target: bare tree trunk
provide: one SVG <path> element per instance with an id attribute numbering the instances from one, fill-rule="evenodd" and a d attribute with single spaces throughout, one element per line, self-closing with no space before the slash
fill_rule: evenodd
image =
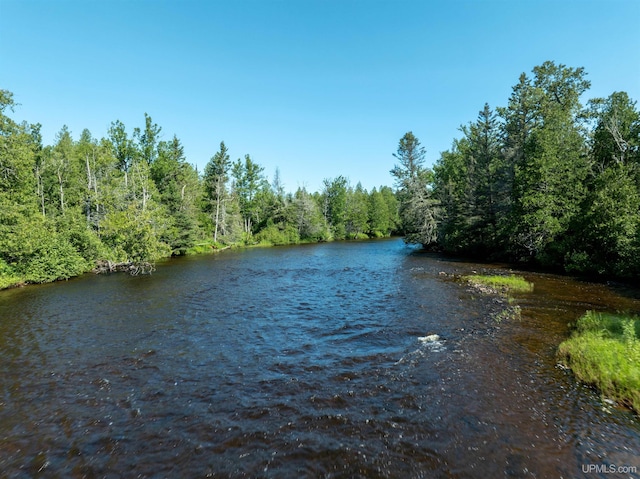
<path id="1" fill-rule="evenodd" d="M 143 212 L 146 208 L 147 193 L 147 189 L 145 185 L 143 188 L 142 195 L 142 202 L 143 200 L 142 207 Z"/>
<path id="2" fill-rule="evenodd" d="M 214 227 L 214 242 L 217 242 L 218 227 L 219 221 L 220 201 L 220 198 L 218 197 L 216 201 L 216 209 Z"/>
<path id="3" fill-rule="evenodd" d="M 88 188 L 87 195 L 88 202 L 87 209 L 87 223 L 90 223 L 91 219 L 91 199 L 90 195 L 92 187 L 92 178 L 89 160 L 89 156 L 88 153 L 85 157 L 87 173 L 87 190 Z"/>
<path id="4" fill-rule="evenodd" d="M 99 211 L 99 200 L 97 182 L 97 177 L 95 174 L 95 152 L 94 150 L 93 155 L 94 170 L 93 181 L 93 187 L 95 195 L 95 207 L 96 215 L 98 215 Z"/>
<path id="5" fill-rule="evenodd" d="M 42 177 L 39 166 L 36 166 L 37 191 L 40 200 L 41 206 L 42 215 L 46 217 L 45 205 L 44 190 L 44 186 L 42 181 Z"/>
<path id="6" fill-rule="evenodd" d="M 221 182 L 221 178 L 216 179 L 216 210 L 215 214 L 214 235 L 214 242 L 217 242 L 218 233 L 219 229 L 220 215 L 220 210 L 222 199 L 223 184 Z"/>
<path id="7" fill-rule="evenodd" d="M 65 212 L 64 207 L 64 197 L 63 182 L 61 170 L 61 167 L 58 167 L 57 171 L 57 175 L 59 182 L 59 192 L 60 200 L 61 212 L 64 217 Z"/>

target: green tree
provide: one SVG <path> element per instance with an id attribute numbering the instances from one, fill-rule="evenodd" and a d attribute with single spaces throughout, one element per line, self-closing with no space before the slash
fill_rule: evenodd
<path id="1" fill-rule="evenodd" d="M 134 128 L 133 141 L 137 148 L 137 155 L 140 161 L 145 161 L 149 166 L 156 160 L 158 153 L 159 140 L 162 128 L 154 123 L 149 115 L 145 112 L 145 127 L 143 131 L 138 128 Z"/>
<path id="2" fill-rule="evenodd" d="M 626 92 L 615 92 L 605 99 L 599 98 L 589 101 L 591 115 L 596 122 L 591 141 L 591 154 L 594 172 L 601 172 L 611 165 L 627 165 L 640 163 L 640 121 L 636 103 L 630 99 Z"/>
<path id="3" fill-rule="evenodd" d="M 187 163 L 184 153 L 184 149 L 179 139 L 175 135 L 170 142 L 160 142 L 158 146 L 158 155 L 151 165 L 151 176 L 160 194 L 160 201 L 166 208 L 171 220 L 163 241 L 170 245 L 173 254 L 179 255 L 185 254 L 189 248 L 193 247 L 199 235 L 198 220 L 198 201 L 201 195 L 201 190 L 197 172 L 193 166 Z"/>
<path id="4" fill-rule="evenodd" d="M 499 125 L 495 115 L 486 103 L 484 109 L 479 112 L 477 122 L 461 127 L 464 137 L 454 142 L 452 150 L 443 153 L 436 167 L 435 193 L 440 202 L 441 210 L 439 233 L 439 243 L 447 251 L 486 256 L 487 252 L 498 249 L 499 218 L 508 211 L 508 203 L 504 203 L 505 196 L 500 194 L 504 187 L 504 164 L 502 160 Z"/>
<path id="5" fill-rule="evenodd" d="M 231 162 L 225 142 L 221 142 L 219 151 L 213 156 L 207 164 L 204 171 L 204 187 L 207 200 L 207 209 L 211 213 L 214 227 L 214 242 L 217 242 L 219 233 L 224 231 L 226 227 L 226 201 L 228 196 L 227 185 L 229 178 L 231 166 Z"/>
<path id="6" fill-rule="evenodd" d="M 71 197 L 69 190 L 75 186 L 74 183 L 78 176 L 77 165 L 74 157 L 75 153 L 74 143 L 70 132 L 65 125 L 57 135 L 56 139 L 56 143 L 52 149 L 49 161 L 52 187 L 57 197 L 57 209 L 63 217 L 65 214 L 65 210 L 68 204 L 76 205 L 78 201 L 78 197 Z"/>
<path id="7" fill-rule="evenodd" d="M 347 191 L 346 220 L 346 232 L 348 237 L 355 238 L 359 238 L 369 231 L 369 200 L 367 191 L 362 186 L 359 181 L 355 188 L 349 187 Z"/>
<path id="8" fill-rule="evenodd" d="M 431 185 L 433 178 L 433 172 L 424 166 L 426 151 L 418 139 L 412 132 L 408 132 L 400 139 L 397 151 L 393 156 L 399 161 L 390 172 L 395 179 L 397 196 L 399 203 L 399 214 L 403 232 L 405 236 L 405 241 L 409 243 L 419 243 L 427 246 L 435 244 L 437 237 L 437 203 L 432 195 Z"/>
<path id="9" fill-rule="evenodd" d="M 259 209 L 259 204 L 256 197 L 260 189 L 268 185 L 262 173 L 264 168 L 253 161 L 247 153 L 243 161 L 239 159 L 233 163 L 231 173 L 234 180 L 234 191 L 239 201 L 240 210 L 243 220 L 243 228 L 247 239 L 251 237 L 254 224 L 260 222 Z"/>
<path id="10" fill-rule="evenodd" d="M 39 126 L 32 130 L 27 124 L 17 124 L 5 114 L 5 110 L 14 110 L 13 94 L 5 90 L 0 90 L 0 277 L 0 283 L 4 286 L 20 280 L 28 282 L 41 282 L 70 277 L 85 271 L 88 265 L 64 236 L 57 233 L 54 221 L 43 216 L 39 206 L 41 195 L 39 180 L 36 173 L 38 165 L 36 158 L 42 151 L 39 134 Z M 65 161 L 70 160 L 72 144 L 65 134 L 65 156 Z M 60 202 L 64 206 L 64 195 Z M 64 182 L 68 178 L 65 171 Z"/>
<path id="11" fill-rule="evenodd" d="M 143 265 L 169 255 L 171 252 L 169 246 L 160 240 L 160 230 L 162 225 L 158 225 L 158 216 L 152 207 L 142 210 L 139 205 L 132 202 L 123 209 L 113 210 L 107 213 L 101 225 L 101 238 L 112 250 L 114 255 L 111 259 L 118 261 L 127 262 L 137 265 Z"/>
<path id="12" fill-rule="evenodd" d="M 614 92 L 609 98 L 591 100 L 591 114 L 595 121 L 595 127 L 591 136 L 591 173 L 587 183 L 589 189 L 580 215 L 576 217 L 573 226 L 577 233 L 566 254 L 567 270 L 631 277 L 640 275 L 640 115 L 633 101 L 623 92 Z"/>
<path id="13" fill-rule="evenodd" d="M 387 207 L 383 195 L 374 187 L 369 195 L 368 202 L 368 215 L 369 233 L 371 236 L 378 237 L 386 236 L 389 229 L 389 216 Z"/>
<path id="14" fill-rule="evenodd" d="M 584 182 L 587 173 L 586 144 L 578 121 L 583 112 L 579 97 L 590 87 L 582 68 L 574 69 L 551 62 L 546 63 L 533 69 L 534 76 L 533 81 L 520 82 L 515 88 L 508 108 L 504 111 L 507 130 L 507 144 L 512 145 L 513 179 L 513 204 L 511 220 L 511 235 L 514 239 L 515 253 L 519 258 L 534 258 L 551 263 L 556 263 L 572 219 L 579 213 L 580 204 L 585 195 Z M 515 129 L 518 124 L 522 131 Z"/>
<path id="15" fill-rule="evenodd" d="M 325 223 L 325 220 L 316 201 L 311 194 L 309 194 L 305 188 L 298 188 L 286 209 L 286 222 L 293 225 L 296 229 L 300 238 L 304 240 L 316 241 L 323 240 L 327 240 L 329 236 L 328 228 Z"/>
<path id="16" fill-rule="evenodd" d="M 446 251 L 454 253 L 468 252 L 471 248 L 467 231 L 469 226 L 468 222 L 469 218 L 467 209 L 468 163 L 468 141 L 465 137 L 454 141 L 451 149 L 443 152 L 434 169 L 435 174 L 434 183 L 434 194 L 438 199 L 440 207 L 440 212 L 438 224 L 438 243 Z"/>
<path id="17" fill-rule="evenodd" d="M 388 214 L 389 221 L 388 226 L 387 234 L 390 235 L 390 234 L 398 231 L 399 226 L 400 222 L 399 215 L 399 207 L 397 198 L 392 188 L 388 186 L 380 186 L 379 192 L 382 196 L 384 200 Z"/>
<path id="18" fill-rule="evenodd" d="M 347 193 L 348 180 L 341 175 L 334 179 L 326 179 L 322 182 L 324 186 L 322 194 L 323 206 L 322 210 L 325 220 L 325 224 L 331 229 L 333 239 L 344 239 L 346 235 Z"/>

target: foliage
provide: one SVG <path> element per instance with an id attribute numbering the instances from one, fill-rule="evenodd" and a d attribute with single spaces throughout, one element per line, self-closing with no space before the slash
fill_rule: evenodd
<path id="1" fill-rule="evenodd" d="M 21 279 L 15 272 L 13 268 L 6 263 L 3 259 L 0 259 L 0 289 L 4 289 L 15 285 L 20 283 Z"/>
<path id="2" fill-rule="evenodd" d="M 451 149 L 442 153 L 434 168 L 433 191 L 437 204 L 436 210 L 426 210 L 417 218 L 431 224 L 436 213 L 438 247 L 447 252 L 538 264 L 577 273 L 608 275 L 640 278 L 640 116 L 635 103 L 623 92 L 615 92 L 609 98 L 591 100 L 585 109 L 579 100 L 589 87 L 584 70 L 546 62 L 533 69 L 531 78 L 523 73 L 514 87 L 506 107 L 498 107 L 495 114 L 486 104 L 476 121 L 460 128 L 464 137 L 455 140 Z M 401 212 L 410 205 L 400 186 Z M 406 140 L 400 143 L 403 151 L 407 149 Z"/>
<path id="3" fill-rule="evenodd" d="M 255 239 L 259 244 L 268 245 L 279 245 L 298 244 L 300 241 L 300 237 L 297 231 L 293 225 L 275 224 L 271 224 L 255 235 Z"/>
<path id="4" fill-rule="evenodd" d="M 316 199 L 303 188 L 299 188 L 293 196 L 289 200 L 284 209 L 284 213 L 286 222 L 294 226 L 301 240 L 314 241 L 327 241 L 330 237 L 329 226 L 321 211 Z"/>
<path id="5" fill-rule="evenodd" d="M 104 139 L 94 139 L 88 130 L 83 130 L 77 142 L 65 125 L 57 135 L 53 145 L 43 145 L 39 125 L 16 124 L 8 114 L 15 106 L 11 92 L 0 90 L 0 288 L 24 282 L 41 282 L 67 278 L 104 264 L 119 263 L 123 270 L 151 271 L 154 261 L 165 256 L 209 252 L 237 244 L 292 244 L 300 242 L 387 235 L 397 228 L 397 205 L 394 192 L 386 186 L 369 194 L 359 183 L 353 188 L 343 176 L 326 181 L 323 193 L 309 193 L 303 188 L 286 195 L 278 170 L 271 186 L 263 173 L 264 169 L 248 155 L 232 163 L 224 141 L 208 163 L 202 175 L 185 158 L 183 145 L 175 135 L 168 141 L 161 139 L 162 128 L 145 112 L 143 127 L 130 130 L 119 120 L 112 122 Z"/>
<path id="6" fill-rule="evenodd" d="M 369 196 L 368 203 L 369 201 L 368 217 L 369 235 L 376 237 L 383 237 L 391 235 L 398 227 L 399 221 L 397 200 L 391 189 L 391 188 L 382 186 L 378 191 L 375 187 Z"/>
<path id="7" fill-rule="evenodd" d="M 324 180 L 322 191 L 286 193 L 278 170 L 270 185 L 261 166 L 248 155 L 232 163 L 224 141 L 201 173 L 186 160 L 180 139 L 162 140 L 162 128 L 145 112 L 143 126 L 128 130 L 120 120 L 112 122 L 105 138 L 96 139 L 85 129 L 77 141 L 65 125 L 50 145 L 43 145 L 40 124 L 17 123 L 9 117 L 15 106 L 11 91 L 0 91 L 0 286 L 21 282 L 37 282 L 69 277 L 91 268 L 98 261 L 151 263 L 158 258 L 257 242 L 277 244 L 404 234 L 406 241 L 455 253 L 535 263 L 581 273 L 640 278 L 640 116 L 635 103 L 623 91 L 589 101 L 585 109 L 580 100 L 589 87 L 584 70 L 547 62 L 520 76 L 505 106 L 491 109 L 486 103 L 475 121 L 461 127 L 462 137 L 453 141 L 451 150 L 443 152 L 433 171 L 425 166 L 426 150 L 411 131 L 399 140 L 392 172 L 396 190 L 383 186 L 370 191 L 342 176 Z"/>
<path id="8" fill-rule="evenodd" d="M 438 204 L 434 197 L 430 187 L 433 180 L 433 173 L 424 166 L 426 151 L 416 136 L 412 132 L 408 132 L 400 139 L 397 151 L 393 156 L 399 161 L 390 172 L 395 179 L 399 206 L 399 213 L 401 228 L 405 236 L 405 241 L 409 243 L 417 243 L 426 246 L 433 245 L 437 239 Z"/>
<path id="9" fill-rule="evenodd" d="M 133 205 L 129 205 L 125 210 L 109 212 L 102 223 L 101 232 L 102 241 L 107 245 L 114 254 L 114 260 L 138 263 L 156 260 L 168 256 L 171 252 L 169 246 L 162 242 L 157 231 L 157 217 L 152 210 L 140 210 Z"/>
<path id="10" fill-rule="evenodd" d="M 348 181 L 344 176 L 340 176 L 334 179 L 324 179 L 324 188 L 322 194 L 322 210 L 326 225 L 330 228 L 332 239 L 338 240 L 345 239 L 347 234 L 346 224 L 347 214 Z"/>
<path id="11" fill-rule="evenodd" d="M 562 362 L 573 370 L 577 377 L 586 383 L 595 385 L 603 394 L 631 407 L 640 413 L 640 318 L 634 316 L 607 314 L 590 311 L 578 320 L 572 337 L 560 345 L 558 354 Z"/>
<path id="12" fill-rule="evenodd" d="M 39 240 L 31 255 L 22 259 L 17 269 L 20 274 L 27 282 L 38 283 L 50 282 L 61 279 L 67 279 L 85 272 L 90 269 L 89 264 L 74 248 L 72 244 L 65 240 L 59 235 L 44 234 Z"/>
<path id="13" fill-rule="evenodd" d="M 228 194 L 227 182 L 230 174 L 231 162 L 226 145 L 221 141 L 219 151 L 212 157 L 205 167 L 203 180 L 205 196 L 204 198 L 205 210 L 211 214 L 213 225 L 213 238 L 214 242 L 218 242 L 218 235 L 224 235 L 226 230 L 226 206 L 229 195 Z"/>

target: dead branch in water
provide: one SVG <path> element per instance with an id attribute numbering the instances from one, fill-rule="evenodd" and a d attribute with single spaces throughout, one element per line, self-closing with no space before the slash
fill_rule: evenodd
<path id="1" fill-rule="evenodd" d="M 141 261 L 136 262 L 132 261 L 124 262 L 114 262 L 107 260 L 101 260 L 97 262 L 96 266 L 92 271 L 97 274 L 102 274 L 120 272 L 125 272 L 133 276 L 136 276 L 140 274 L 150 274 L 155 271 L 155 267 L 151 262 Z"/>

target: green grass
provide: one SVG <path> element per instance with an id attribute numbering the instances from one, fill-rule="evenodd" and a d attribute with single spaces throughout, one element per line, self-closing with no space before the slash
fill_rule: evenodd
<path id="1" fill-rule="evenodd" d="M 533 283 L 526 281 L 523 277 L 512 275 L 507 276 L 503 275 L 469 275 L 462 278 L 482 293 L 489 294 L 500 294 L 504 296 L 508 303 L 503 310 L 494 315 L 495 321 L 499 323 L 508 320 L 517 320 L 521 318 L 521 308 L 516 304 L 516 300 L 510 294 L 514 292 L 529 292 L 533 291 Z"/>
<path id="2" fill-rule="evenodd" d="M 221 243 L 217 243 L 211 240 L 197 242 L 191 247 L 186 249 L 185 255 L 193 255 L 211 253 L 219 251 L 228 248 Z"/>
<path id="3" fill-rule="evenodd" d="M 500 292 L 529 292 L 533 291 L 533 283 L 526 281 L 523 277 L 512 275 L 508 276 L 494 275 L 473 275 L 463 277 L 472 284 L 478 286 L 480 285 L 487 286 Z"/>
<path id="4" fill-rule="evenodd" d="M 594 385 L 605 395 L 631 408 L 640 414 L 640 320 L 637 316 L 609 314 L 589 311 L 578 320 L 571 338 L 565 341 L 559 346 L 558 353 L 561 363 L 572 369 L 577 378 L 586 383 Z"/>

